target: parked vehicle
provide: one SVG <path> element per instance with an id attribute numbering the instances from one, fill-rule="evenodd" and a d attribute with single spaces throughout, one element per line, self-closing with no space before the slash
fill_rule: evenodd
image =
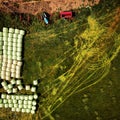
<path id="1" fill-rule="evenodd" d="M 62 11 L 64 12 L 60 12 L 60 18 L 71 19 L 73 17 L 73 13 L 70 11 Z"/>
<path id="2" fill-rule="evenodd" d="M 50 20 L 49 22 L 49 14 L 45 12 L 43 12 L 42 15 L 42 19 L 44 20 L 45 24 L 49 24 Z"/>

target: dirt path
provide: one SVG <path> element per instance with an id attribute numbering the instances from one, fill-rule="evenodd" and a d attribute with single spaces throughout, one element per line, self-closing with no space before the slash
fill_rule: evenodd
<path id="1" fill-rule="evenodd" d="M 45 11 L 51 14 L 55 12 L 61 11 L 65 11 L 73 9 L 76 9 L 80 7 L 92 6 L 99 3 L 100 0 L 39 0 L 35 1 L 23 2 L 23 0 L 1 0 L 0 3 L 1 4 L 0 7 L 0 11 L 9 12 L 28 13 L 26 14 L 38 15 L 36 14 L 43 12 L 41 11 Z"/>

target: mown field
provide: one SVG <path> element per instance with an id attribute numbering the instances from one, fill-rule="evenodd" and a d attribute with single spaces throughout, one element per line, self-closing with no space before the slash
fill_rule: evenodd
<path id="1" fill-rule="evenodd" d="M 120 95 L 119 90 L 120 92 L 119 78 L 120 80 L 120 67 L 119 60 L 120 62 L 119 51 L 113 60 L 112 57 L 109 64 L 108 69 L 109 70 L 108 74 L 102 78 L 102 73 L 93 74 L 92 78 L 89 80 L 90 75 L 92 71 L 88 72 L 89 62 L 86 58 L 87 53 L 83 55 L 83 62 L 79 64 L 81 56 L 76 63 L 74 68 L 75 58 L 73 57 L 78 56 L 79 58 L 80 49 L 85 43 L 84 39 L 80 39 L 79 36 L 83 34 L 85 30 L 89 28 L 88 16 L 91 16 L 93 23 L 97 24 L 96 21 L 101 25 L 109 28 L 111 23 L 114 18 L 114 10 L 119 6 L 117 2 L 113 4 L 112 1 L 107 8 L 108 2 L 106 2 L 92 8 L 93 9 L 86 8 L 74 10 L 76 14 L 74 18 L 70 20 L 59 19 L 57 12 L 51 20 L 51 24 L 46 26 L 43 22 L 39 21 L 36 17 L 31 17 L 31 21 L 28 26 L 28 23 L 24 21 L 24 23 L 19 21 L 18 17 L 10 18 L 12 16 L 1 13 L 2 18 L 0 18 L 0 29 L 1 31 L 3 26 L 9 27 L 13 27 L 26 30 L 26 34 L 24 38 L 23 45 L 23 59 L 24 63 L 22 73 L 24 84 L 31 84 L 34 79 L 39 79 L 40 82 L 38 86 L 37 93 L 39 94 L 38 109 L 35 115 L 31 115 L 20 113 L 13 113 L 8 109 L 0 109 L 0 120 L 38 120 L 42 119 L 49 120 L 108 120 L 119 120 L 120 106 L 120 100 L 119 102 Z M 104 56 L 104 49 L 102 52 L 102 47 L 107 51 L 110 58 L 115 51 L 109 53 L 107 50 L 112 51 L 109 48 L 112 47 L 112 42 L 108 42 L 102 41 L 99 46 L 101 47 L 100 52 L 101 56 Z M 84 82 L 83 86 L 78 89 L 72 94 L 71 93 L 77 88 L 80 83 L 76 81 L 80 79 L 82 82 L 82 78 L 87 79 L 91 82 L 89 83 Z M 65 78 L 63 78 L 64 72 L 72 82 L 70 82 L 64 90 L 64 84 L 67 83 Z M 116 37 L 116 33 L 120 33 L 119 32 L 120 25 L 118 24 L 113 37 Z M 90 57 L 90 60 L 97 60 L 98 56 L 94 58 Z M 75 72 L 75 71 L 82 63 L 84 65 Z M 70 76 L 72 71 L 76 75 L 71 77 Z M 87 38 L 92 36 L 91 31 L 90 33 L 91 35 L 88 34 Z M 59 76 L 62 76 L 61 81 L 58 80 Z M 83 88 L 90 85 L 88 84 L 92 85 L 86 89 Z M 95 44 L 100 44 L 95 42 L 93 45 L 99 47 Z M 50 105 L 54 102 L 56 103 L 54 106 Z M 95 82 L 100 78 L 101 78 L 98 83 Z M 59 107 L 55 107 L 57 103 Z M 64 97 L 67 98 L 64 102 Z M 101 27 L 98 31 L 101 31 Z M 100 36 L 100 40 L 103 36 Z M 96 66 L 91 66 L 96 68 Z M 92 81 L 91 79 L 96 79 Z M 94 27 L 94 24 L 91 25 Z M 74 69 L 70 69 L 73 67 Z M 95 85 L 92 83 L 96 83 Z M 58 99 L 58 103 L 56 102 Z M 108 48 L 105 48 L 107 46 Z"/>

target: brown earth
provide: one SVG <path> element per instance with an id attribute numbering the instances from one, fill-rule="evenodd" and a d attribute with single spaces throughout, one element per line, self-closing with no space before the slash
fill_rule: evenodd
<path id="1" fill-rule="evenodd" d="M 26 0 L 0 0 L 0 11 L 2 12 L 21 13 L 25 13 L 34 15 L 38 15 L 37 14 L 42 12 L 45 11 L 51 14 L 55 12 L 63 11 L 67 11 L 72 9 L 76 9 L 81 7 L 94 6 L 94 5 L 99 3 L 100 0 L 35 0 L 37 1 L 30 0 L 27 2 L 24 1 Z"/>

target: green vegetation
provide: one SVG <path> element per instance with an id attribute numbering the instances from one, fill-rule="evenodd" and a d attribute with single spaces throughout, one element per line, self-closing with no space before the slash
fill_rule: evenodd
<path id="1" fill-rule="evenodd" d="M 18 22 L 16 23 L 17 19 L 15 19 L 14 23 L 10 23 L 5 22 L 4 26 L 22 26 L 19 28 L 29 30 L 24 39 L 24 58 L 23 75 L 24 83 L 29 84 L 35 79 L 40 79 L 40 84 L 37 92 L 42 94 L 39 98 L 39 106 L 37 114 L 29 117 L 29 119 L 36 119 L 67 120 L 80 119 L 84 120 L 89 118 L 98 120 L 117 119 L 119 112 L 117 107 L 119 95 L 117 94 L 119 90 L 118 82 L 119 78 L 117 70 L 117 63 L 112 60 L 118 55 L 120 48 L 120 35 L 118 31 L 119 27 L 119 23 L 116 23 L 113 29 L 111 31 L 112 24 L 115 20 L 116 10 L 116 8 L 112 9 L 110 8 L 111 11 L 102 13 L 104 9 L 100 9 L 99 16 L 96 12 L 97 6 L 90 10 L 88 9 L 76 10 L 76 17 L 71 21 L 60 19 L 56 21 L 53 20 L 53 24 L 46 26 L 35 18 L 33 18 L 33 21 L 29 27 L 25 26 Z M 5 17 L 6 21 L 10 21 L 11 17 Z M 22 119 L 26 115 L 17 115 Z M 114 68 L 113 62 L 116 66 Z"/>

